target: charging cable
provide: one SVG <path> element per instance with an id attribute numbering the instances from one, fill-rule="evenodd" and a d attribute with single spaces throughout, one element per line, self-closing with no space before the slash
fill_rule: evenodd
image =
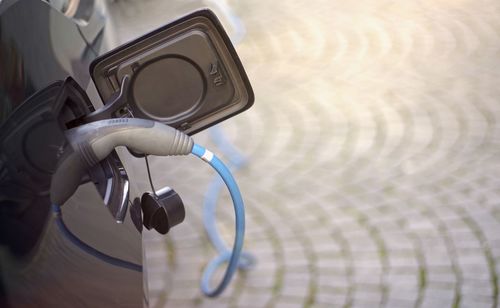
<path id="1" fill-rule="evenodd" d="M 51 189 L 51 200 L 56 217 L 56 221 L 63 235 L 84 251 L 108 263 L 130 269 L 139 270 L 137 266 L 130 263 L 107 255 L 93 248 L 79 239 L 68 229 L 64 223 L 59 205 L 63 204 L 78 188 L 82 176 L 90 166 L 91 167 L 109 155 L 116 146 L 126 146 L 139 153 L 167 156 L 192 154 L 202 159 L 215 169 L 227 186 L 232 199 L 235 215 L 235 237 L 232 251 L 226 249 L 208 264 L 202 276 L 201 287 L 202 291 L 206 296 L 215 297 L 222 293 L 229 283 L 237 270 L 243 246 L 245 225 L 244 203 L 237 184 L 230 171 L 213 153 L 194 143 L 190 137 L 168 126 L 150 120 L 136 119 L 115 119 L 94 122 L 69 130 L 66 134 L 73 148 L 62 160 L 52 178 Z M 211 288 L 210 281 L 218 267 L 229 260 L 223 279 L 215 288 Z"/>
<path id="2" fill-rule="evenodd" d="M 230 171 L 222 162 L 222 161 L 211 152 L 196 144 L 193 145 L 192 153 L 206 162 L 216 170 L 226 185 L 232 198 L 234 208 L 236 225 L 235 237 L 232 252 L 230 252 L 226 249 L 208 264 L 203 274 L 201 282 L 201 288 L 204 294 L 210 297 L 216 297 L 227 287 L 238 267 L 239 261 L 243 246 L 245 226 L 245 218 L 244 205 L 242 197 L 238 187 Z M 210 288 L 210 281 L 217 268 L 229 259 L 229 263 L 223 278 L 219 285 L 215 288 Z"/>
<path id="3" fill-rule="evenodd" d="M 216 210 L 218 198 L 224 183 L 217 175 L 210 182 L 204 199 L 203 214 L 203 221 L 207 235 L 211 243 L 219 254 L 226 256 L 225 262 L 229 261 L 231 255 L 228 254 L 229 248 L 227 247 L 218 231 L 216 224 Z M 210 136 L 219 150 L 228 158 L 228 166 L 232 172 L 241 168 L 246 164 L 246 160 L 232 144 L 225 137 L 220 126 L 215 126 L 209 129 Z M 256 264 L 257 260 L 250 252 L 242 251 L 238 265 L 238 269 L 245 270 L 249 270 Z"/>
<path id="4" fill-rule="evenodd" d="M 231 40 L 234 45 L 236 45 L 241 42 L 246 34 L 246 28 L 242 20 L 237 16 L 229 5 L 225 1 L 217 0 L 209 0 L 209 2 L 221 11 L 221 12 L 228 20 L 234 32 L 231 36 Z"/>
<path id="5" fill-rule="evenodd" d="M 64 222 L 61 209 L 59 205 L 52 204 L 52 209 L 54 214 L 57 226 L 62 235 L 80 249 L 90 255 L 106 263 L 119 267 L 138 272 L 142 272 L 142 266 L 137 264 L 114 257 L 106 254 L 98 250 L 84 242 L 68 229 L 68 228 Z"/>

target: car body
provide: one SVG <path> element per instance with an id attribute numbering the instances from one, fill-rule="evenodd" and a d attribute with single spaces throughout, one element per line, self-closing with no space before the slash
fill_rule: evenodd
<path id="1" fill-rule="evenodd" d="M 57 228 L 49 199 L 50 180 L 62 147 L 66 146 L 58 121 L 59 117 L 67 117 L 66 102 L 60 101 L 61 89 L 68 85 L 75 85 L 84 90 L 80 95 L 89 95 L 90 99 L 82 99 L 75 108 L 79 110 L 93 110 L 100 101 L 95 91 L 88 90 L 92 85 L 88 68 L 92 60 L 98 55 L 102 38 L 102 26 L 91 13 L 85 22 L 69 18 L 46 2 L 38 0 L 0 1 L 0 273 L 0 306 L 13 307 L 105 306 L 136 307 L 147 302 L 143 273 L 129 270 L 108 264 L 83 251 L 66 239 Z M 84 242 L 104 253 L 142 265 L 142 240 L 140 230 L 127 215 L 123 223 L 117 223 L 108 203 L 103 202 L 103 194 L 109 193 L 109 187 L 101 189 L 92 183 L 101 176 L 98 170 L 93 179 L 89 179 L 63 207 L 64 218 L 67 226 Z M 103 183 L 126 183 L 126 176 L 112 172 L 101 179 Z M 115 192 L 114 198 L 123 198 L 124 191 Z M 117 157 L 115 169 L 122 165 Z M 102 173 L 109 172 L 103 166 Z"/>

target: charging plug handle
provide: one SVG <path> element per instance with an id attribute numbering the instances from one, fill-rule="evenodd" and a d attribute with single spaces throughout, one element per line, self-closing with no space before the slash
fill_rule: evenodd
<path id="1" fill-rule="evenodd" d="M 151 120 L 124 118 L 93 122 L 68 130 L 66 136 L 71 145 L 72 152 L 64 156 L 52 178 L 51 187 L 51 203 L 62 205 L 76 190 L 80 184 L 80 180 L 87 170 L 95 165 L 108 156 L 116 146 L 125 146 L 136 152 L 153 155 L 163 156 L 178 155 L 190 155 L 194 143 L 191 137 L 171 127 Z"/>

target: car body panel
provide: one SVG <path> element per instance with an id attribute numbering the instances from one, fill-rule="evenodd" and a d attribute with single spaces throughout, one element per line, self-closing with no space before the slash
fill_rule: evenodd
<path id="1" fill-rule="evenodd" d="M 48 106 L 55 100 L 57 89 L 69 75 L 85 90 L 90 84 L 88 65 L 96 55 L 83 39 L 77 25 L 72 20 L 55 10 L 46 3 L 38 0 L 3 1 L 0 5 L 0 128 L 5 136 L 14 136 L 23 127 L 22 123 L 11 123 L 7 132 L 7 122 L 36 115 L 42 124 L 33 126 L 28 137 L 20 144 L 27 159 L 9 154 L 13 148 L 0 148 L 0 211 L 2 219 L 0 242 L 0 305 L 13 307 L 100 306 L 141 306 L 144 302 L 143 274 L 107 264 L 84 252 L 62 236 L 57 228 L 51 211 L 48 191 L 53 166 L 57 164 L 57 151 L 36 152 L 37 140 L 45 138 L 58 142 L 57 114 L 51 114 L 51 108 L 42 110 L 40 106 Z M 91 182 L 81 186 L 75 194 L 62 208 L 66 225 L 83 241 L 104 253 L 136 263 L 142 264 L 142 238 L 128 214 L 123 224 L 117 224 L 103 202 L 102 197 Z M 91 97 L 93 103 L 99 100 L 95 97 Z"/>

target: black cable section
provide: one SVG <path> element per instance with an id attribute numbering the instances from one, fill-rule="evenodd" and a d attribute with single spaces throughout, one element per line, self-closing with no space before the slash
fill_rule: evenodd
<path id="1" fill-rule="evenodd" d="M 94 48 L 89 42 L 86 38 L 82 31 L 81 30 L 80 26 L 76 25 L 76 27 L 79 33 L 86 45 L 89 50 L 93 53 L 95 57 L 98 57 L 98 54 Z"/>
<path id="2" fill-rule="evenodd" d="M 59 205 L 52 205 L 52 208 L 55 215 L 56 223 L 60 231 L 66 239 L 67 239 L 80 249 L 90 255 L 106 263 L 119 267 L 138 272 L 144 271 L 142 265 L 131 262 L 114 257 L 106 254 L 98 250 L 79 239 L 76 235 L 71 232 L 66 225 L 63 220 L 61 209 Z"/>
<path id="3" fill-rule="evenodd" d="M 148 160 L 147 155 L 144 156 L 145 160 L 146 166 L 149 182 L 154 195 L 157 196 L 156 191 L 153 184 L 151 173 Z"/>

